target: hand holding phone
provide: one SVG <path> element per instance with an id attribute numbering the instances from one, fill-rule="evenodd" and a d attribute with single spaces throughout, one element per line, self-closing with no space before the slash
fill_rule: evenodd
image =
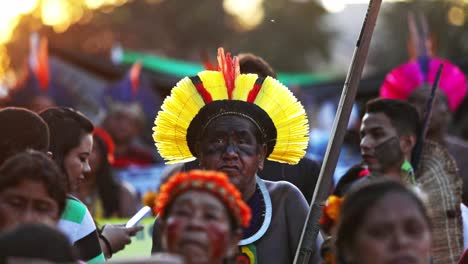
<path id="1" fill-rule="evenodd" d="M 141 220 L 151 212 L 151 208 L 149 206 L 145 206 L 139 210 L 126 224 L 125 227 L 133 227 L 138 224 Z"/>

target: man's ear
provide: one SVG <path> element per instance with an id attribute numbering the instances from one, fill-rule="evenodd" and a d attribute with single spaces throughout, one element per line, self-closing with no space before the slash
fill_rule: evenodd
<path id="1" fill-rule="evenodd" d="M 415 135 L 413 134 L 409 134 L 411 135 L 404 135 L 400 137 L 400 146 L 402 151 L 405 155 L 411 153 L 413 149 L 416 144 L 417 139 Z"/>
<path id="2" fill-rule="evenodd" d="M 260 146 L 258 156 L 258 168 L 259 170 L 263 170 L 264 166 L 264 162 L 266 157 L 267 150 L 267 146 L 268 145 L 264 144 Z"/>

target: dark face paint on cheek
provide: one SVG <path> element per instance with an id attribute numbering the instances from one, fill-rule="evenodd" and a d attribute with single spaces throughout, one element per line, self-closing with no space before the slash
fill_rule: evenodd
<path id="1" fill-rule="evenodd" d="M 223 257 L 228 246 L 229 240 L 228 238 L 229 234 L 229 227 L 214 223 L 208 224 L 207 231 L 207 232 L 210 242 L 210 246 L 212 250 L 212 257 L 215 259 L 219 259 Z"/>
<path id="2" fill-rule="evenodd" d="M 167 231 L 167 250 L 170 252 L 177 252 L 177 246 L 181 236 L 182 235 L 183 227 L 185 224 L 183 220 L 176 218 L 174 219 L 168 219 L 167 226 L 166 225 Z"/>
<path id="3" fill-rule="evenodd" d="M 398 137 L 395 136 L 388 139 L 375 147 L 374 151 L 374 155 L 379 162 L 382 170 L 384 170 L 396 165 L 397 163 L 402 162 L 404 158 L 403 153 L 400 146 L 400 141 Z"/>

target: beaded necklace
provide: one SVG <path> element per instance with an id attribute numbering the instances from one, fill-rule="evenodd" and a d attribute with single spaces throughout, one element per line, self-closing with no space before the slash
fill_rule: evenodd
<path id="1" fill-rule="evenodd" d="M 243 229 L 243 238 L 239 243 L 240 246 L 249 244 L 253 243 L 259 239 L 264 235 L 268 228 L 271 222 L 272 211 L 272 207 L 271 200 L 270 196 L 264 182 L 256 175 L 256 189 L 254 194 L 247 203 L 252 211 L 252 217 L 250 225 L 246 228 Z"/>

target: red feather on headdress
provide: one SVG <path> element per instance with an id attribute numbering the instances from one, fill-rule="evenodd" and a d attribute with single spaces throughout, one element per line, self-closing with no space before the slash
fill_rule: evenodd
<path id="1" fill-rule="evenodd" d="M 49 77 L 48 45 L 48 40 L 44 37 L 42 37 L 39 42 L 39 35 L 31 35 L 30 65 L 32 70 L 37 80 L 38 80 L 41 91 L 43 92 L 47 91 L 49 85 L 50 75 Z"/>
<path id="2" fill-rule="evenodd" d="M 129 73 L 129 79 L 130 77 L 132 95 L 135 96 L 137 93 L 139 88 L 140 80 L 140 76 L 142 68 L 142 64 L 139 62 L 137 62 L 132 65 L 132 66 Z"/>
<path id="3" fill-rule="evenodd" d="M 232 58 L 230 53 L 225 54 L 223 48 L 218 48 L 218 55 L 217 59 L 218 63 L 218 70 L 223 74 L 228 94 L 228 98 L 232 100 L 232 93 L 234 89 L 235 85 L 235 80 L 240 74 L 240 69 L 239 62 L 237 57 Z"/>
<path id="4" fill-rule="evenodd" d="M 200 56 L 201 58 L 205 69 L 208 70 L 216 71 L 217 70 L 215 66 L 214 66 L 210 60 L 209 56 L 206 50 L 201 50 L 200 52 Z"/>

